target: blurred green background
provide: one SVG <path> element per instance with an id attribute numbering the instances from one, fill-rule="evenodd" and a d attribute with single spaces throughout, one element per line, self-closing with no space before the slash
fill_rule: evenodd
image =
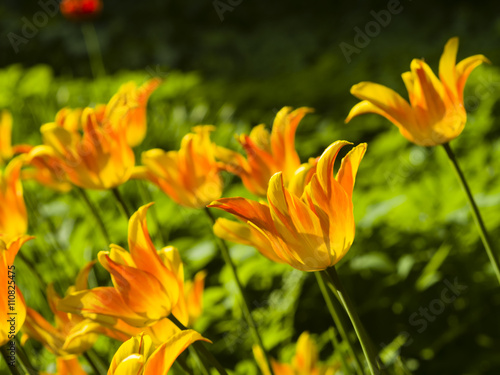
<path id="1" fill-rule="evenodd" d="M 391 360 L 399 353 L 414 374 L 498 374 L 500 370 L 500 293 L 464 197 L 442 149 L 413 146 L 385 119 L 369 114 L 344 125 L 343 120 L 357 100 L 349 94 L 349 87 L 362 80 L 380 82 L 407 96 L 399 74 L 409 69 L 410 59 L 424 57 L 435 71 L 445 42 L 452 36 L 460 36 L 459 60 L 481 52 L 494 63 L 475 70 L 464 91 L 469 123 L 461 136 L 452 143 L 479 204 L 498 256 L 500 252 L 500 130 L 498 126 L 500 90 L 500 19 L 497 2 L 401 0 L 398 13 L 348 61 L 339 46 L 343 42 L 355 46 L 356 26 L 363 31 L 379 12 L 388 8 L 388 1 L 291 2 L 242 1 L 220 16 L 211 1 L 194 3 L 154 0 L 144 2 L 105 0 L 103 15 L 95 21 L 107 75 L 93 80 L 80 26 L 56 14 L 15 52 L 9 40 L 9 32 L 22 36 L 23 16 L 30 21 L 42 9 L 37 2 L 3 1 L 0 7 L 0 107 L 14 112 L 14 143 L 40 144 L 39 125 L 52 120 L 62 106 L 78 107 L 106 103 L 121 84 L 131 79 L 140 83 L 157 74 L 167 80 L 151 97 L 148 113 L 149 129 L 147 138 L 136 150 L 138 163 L 141 151 L 151 148 L 177 149 L 181 139 L 194 124 L 215 124 L 214 142 L 238 149 L 234 134 L 247 132 L 258 123 L 270 124 L 281 106 L 311 106 L 317 111 L 304 119 L 297 131 L 297 147 L 302 160 L 318 155 L 335 139 L 370 143 L 359 173 L 354 198 L 357 232 L 355 244 L 338 269 L 376 346 Z M 234 300 L 229 275 L 214 246 L 208 224 L 202 213 L 178 207 L 153 186 L 149 186 L 165 238 L 180 249 L 190 276 L 203 267 L 209 271 L 205 296 L 205 314 L 196 327 L 214 342 L 213 353 L 238 374 L 257 374 L 251 353 L 251 338 Z M 335 361 L 327 331 L 331 321 L 313 277 L 267 261 L 253 249 L 234 245 L 232 251 L 249 294 L 260 329 L 273 357 L 286 361 L 293 355 L 295 341 L 302 331 L 310 330 L 321 345 L 321 360 Z M 80 267 L 106 247 L 84 205 L 73 192 L 62 196 L 29 182 L 25 184 L 26 198 L 34 213 L 30 217 L 30 232 L 38 237 L 21 250 L 35 263 L 45 282 L 55 282 L 59 293 L 63 293 Z M 98 204 L 114 240 L 126 243 L 126 223 L 108 192 L 91 192 L 91 199 Z M 18 282 L 29 305 L 51 320 L 50 313 L 30 272 L 19 262 Z M 53 357 L 33 340 L 26 347 L 38 368 L 51 370 Z M 139 184 L 131 180 L 122 189 L 130 206 L 137 208 L 148 200 Z M 441 311 L 435 306 L 449 283 L 467 286 Z M 102 338 L 95 349 L 106 363 L 119 344 Z M 247 195 L 238 180 L 227 175 L 225 196 Z M 108 275 L 98 265 L 92 275 L 93 284 L 109 282 Z M 149 224 L 158 248 L 160 244 L 154 220 Z M 390 372 L 401 373 L 397 366 Z"/>

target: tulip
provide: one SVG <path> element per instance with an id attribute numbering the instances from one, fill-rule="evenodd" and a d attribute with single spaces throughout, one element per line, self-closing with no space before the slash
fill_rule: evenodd
<path id="1" fill-rule="evenodd" d="M 26 315 L 26 304 L 23 296 L 16 284 L 14 260 L 22 245 L 29 240 L 33 238 L 25 235 L 13 237 L 9 242 L 6 237 L 0 235 L 0 318 L 2 322 L 0 326 L 0 346 L 2 346 L 12 339 L 23 325 Z"/>
<path id="2" fill-rule="evenodd" d="M 139 145 L 144 140 L 147 130 L 147 123 L 146 108 L 150 96 L 162 82 L 160 78 L 153 78 L 138 88 L 133 80 L 121 86 L 116 94 L 111 99 L 107 105 L 101 105 L 97 107 L 98 117 L 104 119 L 101 121 L 109 121 L 113 123 L 120 123 L 123 127 L 126 134 L 127 143 L 132 147 Z M 125 107 L 129 108 L 125 113 L 121 113 L 120 108 Z"/>
<path id="3" fill-rule="evenodd" d="M 60 9 L 62 14 L 67 18 L 71 20 L 80 21 L 85 20 L 89 20 L 94 18 L 101 13 L 102 9 L 102 0 L 63 0 L 60 4 Z"/>
<path id="4" fill-rule="evenodd" d="M 183 265 L 177 249 L 170 246 L 157 251 L 152 243 L 147 229 L 146 216 L 150 204 L 142 207 L 129 219 L 128 240 L 130 252 L 117 245 L 110 245 L 110 251 L 101 251 L 98 255 L 99 262 L 111 275 L 113 287 L 99 287 L 88 290 L 71 293 L 58 303 L 59 310 L 83 316 L 111 328 L 120 329 L 120 325 L 125 325 L 141 328 L 155 325 L 171 314 L 184 325 L 189 324 L 189 314 L 184 293 L 184 276 Z"/>
<path id="5" fill-rule="evenodd" d="M 299 170 L 295 177 L 299 182 L 291 180 L 292 191 L 304 191 L 299 197 L 285 187 L 283 173 L 279 171 L 270 178 L 267 196 L 269 204 L 260 203 L 243 198 L 224 198 L 213 202 L 208 206 L 221 209 L 234 215 L 244 222 L 247 227 L 243 231 L 241 226 L 229 228 L 229 235 L 235 239 L 242 238 L 241 242 L 262 244 L 257 249 L 272 260 L 279 260 L 297 269 L 309 272 L 323 270 L 334 265 L 344 257 L 353 242 L 355 230 L 353 213 L 352 194 L 357 171 L 366 149 L 366 144 L 361 144 L 353 148 L 343 159 L 339 171 L 334 179 L 333 168 L 336 157 L 340 149 L 350 142 L 338 141 L 329 146 L 319 158 L 315 167 L 309 166 Z M 312 175 L 308 168 L 316 168 Z M 227 225 L 228 221 L 222 221 L 221 226 Z M 220 229 L 216 234 L 225 236 Z"/>
<path id="6" fill-rule="evenodd" d="M 447 143 L 460 135 L 465 125 L 467 116 L 465 111 L 463 93 L 466 81 L 471 72 L 482 63 L 490 63 L 484 55 L 475 55 L 467 58 L 456 64 L 456 56 L 458 48 L 458 38 L 450 38 L 445 46 L 439 65 L 439 80 L 424 60 L 414 59 L 411 63 L 411 71 L 403 73 L 402 77 L 409 94 L 409 103 L 393 90 L 382 85 L 370 82 L 362 82 L 351 87 L 351 93 L 362 101 L 354 106 L 347 117 L 346 122 L 359 115 L 367 113 L 374 113 L 383 116 L 397 126 L 403 136 L 413 143 L 423 146 L 434 146 Z"/>
<path id="7" fill-rule="evenodd" d="M 21 235 L 26 233 L 28 225 L 28 221 L 26 208 L 23 196 L 23 188 L 21 182 L 20 176 L 22 164 L 22 157 L 17 157 L 11 160 L 2 173 L 0 170 L 0 234 L 4 234 L 6 242 L 13 236 Z"/>
<path id="8" fill-rule="evenodd" d="M 147 179 L 161 188 L 163 192 L 180 205 L 192 208 L 204 208 L 207 204 L 221 196 L 223 187 L 223 182 L 219 173 L 219 166 L 215 159 L 215 146 L 210 140 L 210 133 L 215 128 L 211 126 L 198 126 L 193 128 L 193 132 L 186 135 L 182 140 L 180 150 L 166 152 L 160 149 L 153 149 L 142 153 L 142 161 L 143 167 L 136 168 L 133 178 Z"/>
<path id="9" fill-rule="evenodd" d="M 108 375 L 120 375 L 124 374 L 137 375 L 166 375 L 177 357 L 190 345 L 194 342 L 199 340 L 211 342 L 204 338 L 197 332 L 193 330 L 186 330 L 176 334 L 156 348 L 150 336 L 144 334 L 134 337 L 122 344 L 112 359 L 108 373 Z"/>
<path id="10" fill-rule="evenodd" d="M 108 123 L 99 122 L 94 109 L 87 108 L 82 111 L 80 120 L 83 131 L 83 137 L 77 129 L 79 125 L 73 118 L 43 125 L 41 129 L 45 147 L 36 149 L 35 156 L 39 158 L 56 159 L 59 164 L 54 164 L 63 169 L 69 179 L 73 184 L 82 188 L 93 189 L 112 189 L 127 181 L 132 173 L 135 161 L 134 153 L 126 141 L 126 134 L 118 125 L 114 126 Z"/>
<path id="11" fill-rule="evenodd" d="M 298 339 L 296 346 L 296 353 L 290 364 L 284 363 L 280 363 L 274 360 L 271 360 L 271 366 L 275 375 L 334 375 L 340 368 L 339 364 L 327 365 L 319 364 L 319 356 L 318 349 L 315 342 L 310 336 L 308 332 L 303 332 Z M 270 372 L 264 359 L 262 353 L 256 345 L 253 348 L 254 355 L 259 366 L 259 367 L 264 375 L 270 375 Z"/>
<path id="12" fill-rule="evenodd" d="M 298 124 L 305 115 L 313 111 L 311 108 L 302 107 L 292 111 L 291 107 L 285 107 L 278 112 L 274 121 L 271 134 L 265 129 L 265 125 L 259 125 L 253 128 L 250 135 L 242 135 L 237 138 L 246 152 L 247 158 L 236 152 L 221 147 L 217 148 L 216 157 L 220 159 L 224 169 L 239 176 L 247 189 L 256 195 L 265 196 L 267 191 L 267 185 L 271 176 L 277 172 L 281 171 L 286 185 L 300 165 L 300 160 L 295 148 L 295 134 Z"/>

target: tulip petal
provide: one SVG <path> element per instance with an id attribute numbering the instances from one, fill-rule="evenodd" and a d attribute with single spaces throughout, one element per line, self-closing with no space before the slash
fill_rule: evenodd
<path id="1" fill-rule="evenodd" d="M 456 56 L 458 51 L 459 41 L 457 37 L 452 37 L 454 38 L 449 39 L 444 48 L 444 51 L 440 59 L 439 66 L 439 76 L 448 94 L 451 99 L 457 99 L 457 87 L 456 64 Z"/>
<path id="2" fill-rule="evenodd" d="M 83 317 L 88 318 L 109 326 L 113 326 L 117 319 L 121 319 L 128 324 L 135 326 L 144 326 L 152 323 L 147 317 L 137 314 L 126 305 L 121 296 L 115 288 L 111 287 L 98 287 L 88 290 L 72 293 L 60 300 L 57 307 L 59 310 L 74 314 L 82 315 Z"/>
<path id="3" fill-rule="evenodd" d="M 489 59 L 482 55 L 475 55 L 464 59 L 458 63 L 456 67 L 457 87 L 457 92 L 459 93 L 462 104 L 463 104 L 463 93 L 466 82 L 471 72 L 477 67 L 483 63 L 491 64 Z"/>
<path id="4" fill-rule="evenodd" d="M 144 369 L 144 375 L 167 375 L 167 374 L 175 360 L 186 348 L 194 342 L 199 340 L 209 342 L 211 341 L 202 336 L 197 332 L 193 330 L 187 330 L 180 332 L 172 337 L 158 348 L 149 358 Z"/>
<path id="5" fill-rule="evenodd" d="M 405 124 L 413 122 L 412 112 L 409 103 L 393 90 L 385 86 L 376 83 L 368 82 L 361 82 L 351 87 L 351 94 L 352 94 L 362 100 L 366 100 L 379 109 L 383 115 L 397 126 L 404 126 Z M 352 114 L 349 115 L 348 119 L 365 112 L 360 111 L 364 108 L 360 107 Z"/>
<path id="6" fill-rule="evenodd" d="M 336 179 L 344 189 L 351 198 L 355 181 L 355 179 L 359 165 L 366 151 L 367 146 L 366 142 L 353 148 L 342 160 L 341 165 L 337 174 Z"/>
<path id="7" fill-rule="evenodd" d="M 13 153 L 11 141 L 12 125 L 12 114 L 8 111 L 1 111 L 0 114 L 0 167 L 3 163 L 11 158 Z"/>
<path id="8" fill-rule="evenodd" d="M 106 256 L 110 270 L 115 282 L 115 288 L 121 296 L 125 304 L 140 315 L 146 317 L 153 322 L 169 315 L 174 302 L 170 300 L 169 296 L 163 286 L 153 274 L 136 268 L 123 265 L 117 263 Z M 171 287 L 167 283 L 166 287 Z"/>

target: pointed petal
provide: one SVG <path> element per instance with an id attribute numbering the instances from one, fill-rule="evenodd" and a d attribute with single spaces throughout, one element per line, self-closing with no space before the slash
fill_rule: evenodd
<path id="1" fill-rule="evenodd" d="M 366 142 L 353 148 L 342 160 L 340 168 L 337 174 L 336 179 L 342 186 L 349 196 L 352 196 L 353 186 L 354 188 L 355 179 L 359 165 L 366 151 L 367 146 Z"/>
<path id="2" fill-rule="evenodd" d="M 366 100 L 379 109 L 384 115 L 388 119 L 392 122 L 397 125 L 405 126 L 405 124 L 413 122 L 412 112 L 409 103 L 393 90 L 385 86 L 370 82 L 362 82 L 355 85 L 351 89 L 351 94 L 362 100 Z M 361 113 L 367 113 L 360 111 L 367 108 L 360 107 L 351 115 L 347 118 L 349 119 Z"/>
<path id="3" fill-rule="evenodd" d="M 210 341 L 202 336 L 197 332 L 193 330 L 186 330 L 177 334 L 162 345 L 154 352 L 148 360 L 145 367 L 144 375 L 167 375 L 167 374 L 176 358 L 190 345 L 194 342 L 200 340 L 210 342 Z"/>
<path id="4" fill-rule="evenodd" d="M 459 41 L 458 37 L 454 37 L 449 39 L 444 48 L 444 50 L 439 63 L 439 76 L 450 98 L 453 99 L 457 98 L 456 65 L 456 57 L 458 49 Z"/>
<path id="5" fill-rule="evenodd" d="M 0 167 L 3 163 L 11 158 L 13 153 L 11 141 L 12 125 L 12 114 L 8 111 L 5 110 L 0 112 Z"/>
<path id="6" fill-rule="evenodd" d="M 463 104 L 463 93 L 466 82 L 471 72 L 477 67 L 483 63 L 491 64 L 489 59 L 482 55 L 475 55 L 464 59 L 458 63 L 456 67 L 457 87 L 457 91 L 460 97 Z"/>

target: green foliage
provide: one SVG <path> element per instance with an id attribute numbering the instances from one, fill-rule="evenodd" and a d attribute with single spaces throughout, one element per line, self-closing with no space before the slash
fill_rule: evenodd
<path id="1" fill-rule="evenodd" d="M 386 362 L 395 364 L 390 371 L 401 373 L 397 364 L 402 361 L 417 374 L 492 374 L 500 368 L 498 320 L 500 305 L 497 283 L 476 231 L 465 197 L 441 148 L 423 148 L 408 143 L 388 121 L 376 116 L 363 116 L 344 126 L 345 107 L 338 114 L 319 111 L 307 117 L 298 128 L 297 147 L 302 159 L 320 155 L 324 148 L 336 139 L 347 139 L 355 143 L 369 141 L 368 151 L 358 174 L 354 196 L 357 231 L 355 243 L 340 265 L 339 273 L 359 310 L 361 318 Z M 155 220 L 149 215 L 149 228 L 157 248 L 172 244 L 180 249 L 188 279 L 203 268 L 209 272 L 204 296 L 205 312 L 195 327 L 214 342 L 210 349 L 221 362 L 237 374 L 258 374 L 251 351 L 252 339 L 237 303 L 233 282 L 214 244 L 209 223 L 203 212 L 180 208 L 154 186 L 131 181 L 120 188 L 128 204 L 135 209 L 153 199 Z M 333 352 L 327 330 L 332 324 L 313 276 L 269 261 L 252 248 L 231 244 L 231 250 L 264 341 L 274 358 L 287 361 L 293 356 L 296 339 L 304 331 L 310 331 L 320 344 L 322 361 L 338 360 L 338 349 Z M 139 164 L 141 151 L 152 148 L 177 149 L 181 139 L 193 125 L 211 123 L 218 127 L 212 138 L 216 143 L 238 149 L 234 135 L 247 132 L 258 122 L 273 123 L 272 95 L 262 100 L 269 104 L 268 108 L 253 107 L 251 111 L 236 111 L 246 95 L 266 94 L 259 82 L 232 89 L 235 95 L 221 102 L 220 83 L 205 80 L 197 73 L 168 72 L 166 82 L 152 95 L 148 108 L 148 137 L 135 152 Z M 72 282 L 79 268 L 107 246 L 86 206 L 76 193 L 58 194 L 27 181 L 24 185 L 29 209 L 30 233 L 37 237 L 21 250 L 33 263 L 45 283 L 54 282 L 56 289 L 61 295 Z M 95 80 L 55 76 L 48 66 L 42 65 L 27 69 L 14 65 L 0 70 L 0 106 L 14 112 L 14 143 L 40 144 L 39 126 L 54 119 L 56 112 L 63 107 L 78 107 L 105 103 L 122 83 L 132 79 L 140 83 L 149 78 L 145 71 L 124 71 Z M 500 178 L 499 174 L 500 144 L 498 121 L 500 69 L 486 66 L 475 71 L 468 84 L 465 96 L 469 112 L 468 123 L 462 135 L 452 143 L 480 207 L 498 255 L 500 232 Z M 99 209 L 113 242 L 127 246 L 127 223 L 109 192 L 90 192 L 89 196 Z M 19 285 L 29 305 L 52 322 L 52 315 L 41 293 L 41 283 L 21 261 L 17 261 Z M 440 300 L 444 289 L 456 280 L 468 288 L 423 327 L 415 322 L 421 308 L 433 309 L 433 301 Z M 52 371 L 54 357 L 31 339 L 24 348 L 37 368 Z M 104 363 L 108 363 L 117 347 L 117 342 L 102 337 L 94 348 Z M 226 175 L 225 196 L 247 195 L 238 179 Z M 90 276 L 91 285 L 108 285 L 109 275 L 98 264 Z M 326 64 L 319 62 L 316 69 L 324 72 Z M 363 79 L 373 78 L 364 67 Z M 324 86 L 318 96 L 326 93 Z"/>

